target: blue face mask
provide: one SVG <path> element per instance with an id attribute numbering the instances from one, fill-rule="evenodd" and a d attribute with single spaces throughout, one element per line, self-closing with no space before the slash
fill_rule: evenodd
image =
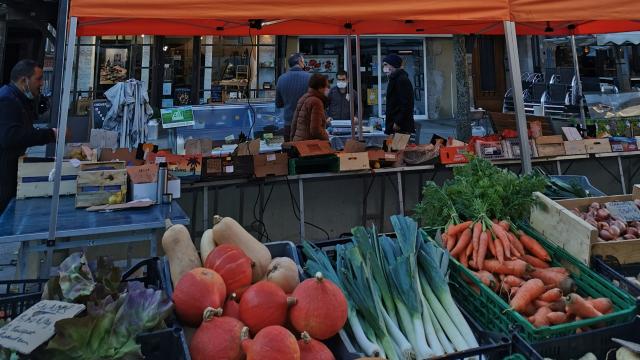
<path id="1" fill-rule="evenodd" d="M 34 96 L 30 89 L 29 85 L 29 81 L 27 78 L 27 84 L 24 90 L 23 91 L 24 95 L 30 100 L 33 100 L 34 98 Z"/>

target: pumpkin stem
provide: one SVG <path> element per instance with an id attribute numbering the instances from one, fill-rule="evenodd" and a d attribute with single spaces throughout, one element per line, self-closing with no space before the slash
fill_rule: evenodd
<path id="1" fill-rule="evenodd" d="M 296 304 L 297 303 L 297 299 L 294 297 L 287 297 L 287 306 L 290 307 Z"/>
<path id="2" fill-rule="evenodd" d="M 223 308 L 216 308 L 208 307 L 204 310 L 203 315 L 203 319 L 204 321 L 208 321 L 212 320 L 215 316 L 222 316 L 223 312 Z"/>
<path id="3" fill-rule="evenodd" d="M 315 277 L 316 280 L 318 281 L 322 281 L 324 278 L 323 274 L 320 272 L 316 272 Z"/>
<path id="4" fill-rule="evenodd" d="M 249 328 L 245 326 L 245 327 L 242 328 L 240 336 L 241 341 L 249 340 Z"/>
<path id="5" fill-rule="evenodd" d="M 311 338 L 307 331 L 305 331 L 301 333 L 301 338 L 304 342 L 305 344 L 309 344 L 311 342 Z"/>
<path id="6" fill-rule="evenodd" d="M 251 267 L 254 268 L 256 264 L 254 261 L 251 261 Z"/>
<path id="7" fill-rule="evenodd" d="M 174 225 L 171 220 L 167 218 L 166 220 L 165 218 L 165 230 L 167 230 Z"/>
<path id="8" fill-rule="evenodd" d="M 223 219 L 223 217 L 218 215 L 214 215 L 213 220 L 213 224 L 214 226 L 221 222 Z"/>
<path id="9" fill-rule="evenodd" d="M 229 297 L 229 300 L 236 302 L 237 302 L 237 295 L 234 291 Z"/>

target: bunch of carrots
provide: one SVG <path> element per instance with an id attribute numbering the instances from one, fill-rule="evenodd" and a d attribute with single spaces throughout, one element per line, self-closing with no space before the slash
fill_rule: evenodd
<path id="1" fill-rule="evenodd" d="M 550 326 L 599 316 L 613 311 L 613 304 L 609 298 L 584 298 L 577 294 L 575 284 L 569 275 L 568 270 L 562 267 L 550 267 L 551 257 L 540 243 L 523 232 L 518 230 L 507 221 L 491 220 L 482 215 L 478 220 L 449 225 L 442 237 L 443 246 L 447 248 L 451 255 L 467 268 L 484 284 L 507 300 L 511 308 L 521 314 L 536 327 Z"/>

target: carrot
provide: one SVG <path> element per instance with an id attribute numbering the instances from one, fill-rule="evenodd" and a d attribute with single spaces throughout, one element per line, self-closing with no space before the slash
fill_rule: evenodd
<path id="1" fill-rule="evenodd" d="M 516 286 L 515 287 L 511 287 L 509 293 L 509 297 L 510 299 L 514 297 L 517 293 L 519 291 L 520 287 Z"/>
<path id="2" fill-rule="evenodd" d="M 540 307 L 533 316 L 529 318 L 529 321 L 536 327 L 540 327 L 549 326 L 550 322 L 548 321 L 547 316 L 552 311 L 547 307 Z"/>
<path id="3" fill-rule="evenodd" d="M 476 272 L 472 272 L 483 284 L 487 286 L 495 292 L 498 288 L 498 282 L 494 276 L 494 275 L 486 271 L 481 270 Z"/>
<path id="4" fill-rule="evenodd" d="M 473 221 L 465 221 L 465 222 L 455 225 L 451 225 L 447 230 L 447 234 L 450 236 L 454 237 L 458 235 L 471 226 L 472 222 Z"/>
<path id="5" fill-rule="evenodd" d="M 495 242 L 489 230 L 486 231 L 488 242 L 488 246 L 490 253 L 494 256 L 492 257 L 496 258 L 496 253 Z"/>
<path id="6" fill-rule="evenodd" d="M 545 307 L 549 307 L 550 305 L 550 303 L 548 302 L 537 299 L 533 301 L 533 303 L 536 308 Z"/>
<path id="7" fill-rule="evenodd" d="M 509 239 L 511 243 L 517 250 L 521 255 L 524 255 L 525 254 L 525 250 L 523 246 L 516 236 L 511 232 L 507 232 L 507 236 Z"/>
<path id="8" fill-rule="evenodd" d="M 498 225 L 504 229 L 505 231 L 509 231 L 510 227 L 510 223 L 509 222 L 505 220 L 502 220 L 498 222 Z"/>
<path id="9" fill-rule="evenodd" d="M 597 317 L 603 314 L 594 308 L 594 307 L 578 294 L 572 293 L 567 298 L 567 303 L 566 307 L 567 313 L 571 313 L 581 318 L 590 318 Z"/>
<path id="10" fill-rule="evenodd" d="M 457 236 L 447 235 L 447 249 L 450 253 L 451 252 L 456 244 L 457 240 Z"/>
<path id="11" fill-rule="evenodd" d="M 523 232 L 519 230 L 520 240 L 525 249 L 535 256 L 544 261 L 549 262 L 551 261 L 551 258 L 546 250 L 534 239 Z"/>
<path id="12" fill-rule="evenodd" d="M 552 271 L 541 269 L 535 269 L 531 274 L 532 277 L 542 280 L 545 285 L 554 285 L 554 287 L 559 287 L 560 282 L 569 276 L 568 275 Z"/>
<path id="13" fill-rule="evenodd" d="M 470 228 L 467 227 L 462 233 L 458 241 L 455 246 L 451 252 L 452 256 L 456 257 L 465 251 L 471 240 L 472 233 Z"/>
<path id="14" fill-rule="evenodd" d="M 537 309 L 533 303 L 531 303 L 526 306 L 525 310 L 521 312 L 522 315 L 527 316 L 532 316 L 536 313 Z"/>
<path id="15" fill-rule="evenodd" d="M 492 259 L 488 259 L 484 261 L 484 269 L 493 273 L 503 274 L 508 275 L 513 275 L 521 277 L 529 273 L 533 269 L 526 262 L 519 260 L 504 261 L 504 263 L 500 263 L 498 260 Z"/>
<path id="16" fill-rule="evenodd" d="M 525 310 L 526 306 L 533 301 L 543 293 L 544 293 L 544 285 L 542 281 L 538 279 L 530 279 L 523 284 L 520 288 L 516 295 L 511 299 L 510 303 L 510 307 L 519 312 Z"/>
<path id="17" fill-rule="evenodd" d="M 510 242 L 507 235 L 506 230 L 501 227 L 501 226 L 497 224 L 493 224 L 491 229 L 498 239 L 501 241 L 503 250 L 504 251 L 504 255 L 509 258 L 511 257 L 510 246 Z"/>
<path id="18" fill-rule="evenodd" d="M 459 259 L 460 263 L 466 268 L 469 268 L 469 264 L 467 254 L 466 256 L 466 252 L 462 253 L 464 254 L 460 254 Z"/>
<path id="19" fill-rule="evenodd" d="M 564 312 L 565 310 L 565 304 L 566 306 L 564 299 L 560 298 L 562 299 L 549 303 L 549 307 L 553 312 Z"/>
<path id="20" fill-rule="evenodd" d="M 499 239 L 495 239 L 494 245 L 496 253 L 496 257 L 500 263 L 504 262 L 505 254 L 502 243 Z"/>
<path id="21" fill-rule="evenodd" d="M 566 323 L 568 317 L 566 313 L 562 312 L 551 312 L 545 315 L 548 322 L 552 325 L 563 324 L 561 323 Z"/>
<path id="22" fill-rule="evenodd" d="M 524 282 L 524 280 L 520 278 L 513 275 L 508 275 L 503 279 L 503 283 L 505 283 L 511 286 L 521 286 Z"/>
<path id="23" fill-rule="evenodd" d="M 511 242 L 509 245 L 511 254 L 511 259 L 516 259 L 521 257 L 522 255 L 514 246 Z"/>
<path id="24" fill-rule="evenodd" d="M 487 251 L 488 243 L 488 236 L 486 232 L 482 232 L 480 235 L 479 241 L 479 245 L 477 257 L 474 260 L 477 264 L 478 269 L 483 270 L 484 266 L 484 263 Z"/>
<path id="25" fill-rule="evenodd" d="M 441 235 L 442 243 L 443 248 L 447 248 L 448 250 L 448 242 L 449 236 L 445 233 Z"/>
<path id="26" fill-rule="evenodd" d="M 569 273 L 567 269 L 563 267 L 549 267 L 545 270 L 564 274 L 569 275 Z"/>
<path id="27" fill-rule="evenodd" d="M 472 238 L 472 243 L 474 247 L 472 258 L 474 260 L 477 262 L 478 258 L 478 255 L 480 247 L 480 237 L 482 233 L 482 223 L 478 221 L 478 222 L 474 223 L 473 227 Z"/>
<path id="28" fill-rule="evenodd" d="M 559 288 L 556 288 L 549 290 L 542 294 L 538 299 L 544 301 L 549 302 L 553 302 L 558 300 L 562 297 L 562 293 L 560 289 Z"/>
<path id="29" fill-rule="evenodd" d="M 613 308 L 613 304 L 611 300 L 608 298 L 599 298 L 595 299 L 591 299 L 586 301 L 593 306 L 596 310 L 603 314 L 606 314 L 612 312 Z"/>
<path id="30" fill-rule="evenodd" d="M 529 255 L 522 255 L 520 258 L 534 267 L 539 268 L 549 268 L 549 265 L 545 262 L 541 260 L 536 257 Z"/>

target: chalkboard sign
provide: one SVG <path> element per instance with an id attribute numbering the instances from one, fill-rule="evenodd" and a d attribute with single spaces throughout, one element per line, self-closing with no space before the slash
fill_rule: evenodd
<path id="1" fill-rule="evenodd" d="M 605 204 L 608 211 L 610 212 L 612 216 L 618 218 L 623 221 L 627 222 L 636 221 L 640 221 L 640 210 L 636 204 L 632 201 L 624 201 L 620 202 L 609 202 Z"/>
<path id="2" fill-rule="evenodd" d="M 91 118 L 93 125 L 93 129 L 101 129 L 111 106 L 108 100 L 104 99 L 105 100 L 93 100 L 91 107 Z"/>

